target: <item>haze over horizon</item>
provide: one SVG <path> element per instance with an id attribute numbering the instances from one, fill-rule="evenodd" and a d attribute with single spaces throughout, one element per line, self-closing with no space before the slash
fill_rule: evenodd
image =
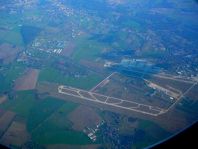
<path id="1" fill-rule="evenodd" d="M 198 120 L 198 40 L 198 9 L 197 0 L 88 0 L 0 0 L 0 144 L 11 148 L 32 149 L 58 149 L 62 148 L 81 149 L 139 149 L 151 146 L 176 134 L 194 123 Z"/>

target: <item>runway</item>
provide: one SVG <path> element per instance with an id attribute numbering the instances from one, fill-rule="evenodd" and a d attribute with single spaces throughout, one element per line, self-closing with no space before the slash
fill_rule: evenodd
<path id="1" fill-rule="evenodd" d="M 68 86 L 64 86 L 62 85 L 58 87 L 58 93 L 63 94 L 64 94 L 75 97 L 80 98 L 84 100 L 88 100 L 90 101 L 99 103 L 115 107 L 120 108 L 137 112 L 153 116 L 157 116 L 166 112 L 168 110 L 157 107 L 140 103 L 135 102 L 122 99 L 108 96 L 96 93 L 89 91 L 82 90 L 77 88 L 75 88 Z"/>

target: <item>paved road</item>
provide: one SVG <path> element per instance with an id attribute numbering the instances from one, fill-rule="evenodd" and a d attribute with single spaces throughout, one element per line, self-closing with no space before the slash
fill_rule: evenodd
<path id="1" fill-rule="evenodd" d="M 117 98 L 104 95 L 96 93 L 89 91 L 82 90 L 80 89 L 67 86 L 59 86 L 58 89 L 58 91 L 60 94 L 64 94 L 75 97 L 90 101 L 99 103 L 115 107 L 120 108 L 137 112 L 153 116 L 157 116 L 161 114 L 165 113 L 166 109 L 164 109 L 157 107 L 149 105 L 139 103 L 122 99 Z"/>
<path id="2" fill-rule="evenodd" d="M 99 86 L 100 86 L 109 81 L 110 77 L 117 73 L 115 72 L 111 74 L 98 84 L 89 91 L 79 89 L 68 86 L 62 86 L 62 85 L 58 87 L 58 91 L 60 94 L 64 94 L 75 97 L 90 101 L 99 103 L 115 107 L 133 111 L 149 115 L 154 116 L 158 116 L 167 112 L 177 104 L 193 87 L 197 85 L 197 82 L 195 81 L 189 80 L 189 81 L 176 78 L 170 78 L 169 76 L 157 75 L 156 74 L 153 76 L 164 78 L 188 83 L 192 83 L 192 86 L 183 93 L 169 108 L 165 109 L 158 107 L 135 102 L 122 99 L 108 96 L 96 93 L 93 91 Z"/>

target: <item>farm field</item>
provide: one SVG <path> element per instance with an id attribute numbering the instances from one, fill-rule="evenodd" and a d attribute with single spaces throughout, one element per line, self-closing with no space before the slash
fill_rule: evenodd
<path id="1" fill-rule="evenodd" d="M 1 124 L 1 133 L 5 133 L 4 134 L 1 139 L 2 143 L 9 145 L 10 143 L 13 145 L 19 146 L 26 142 L 30 135 L 33 140 L 40 143 L 44 145 L 51 144 L 56 144 L 58 140 L 60 144 L 66 143 L 67 144 L 75 144 L 77 143 L 81 145 L 92 143 L 86 135 L 79 131 L 73 130 L 72 123 L 69 119 L 68 115 L 79 105 L 71 102 L 65 102 L 62 100 L 58 100 L 54 98 L 48 97 L 44 99 L 38 100 L 34 95 L 34 91 L 20 91 L 17 96 L 17 100 L 16 98 L 15 101 L 10 101 L 5 103 L 1 105 L 3 109 L 8 109 L 15 112 L 19 117 L 23 117 L 25 123 L 18 122 L 12 121 L 15 114 L 12 112 L 7 112 L 2 115 L 0 119 Z M 19 139 L 18 134 L 21 134 L 23 139 Z M 7 128 L 10 123 L 12 125 L 7 129 Z M 8 120 L 3 120 L 5 116 Z M 30 92 L 33 93 L 30 98 Z M 8 118 L 10 114 L 10 119 Z M 6 130 L 8 131 L 4 132 Z M 12 136 L 9 135 L 12 134 Z"/>
<path id="2" fill-rule="evenodd" d="M 25 124 L 13 121 L 12 123 L 4 135 L 2 136 L 1 141 L 2 143 L 8 145 L 9 147 L 9 143 L 10 144 L 17 146 L 20 146 L 26 142 L 29 138 L 29 135 L 26 129 L 26 125 Z"/>
<path id="3" fill-rule="evenodd" d="M 70 86 L 76 87 L 84 89 L 90 89 L 100 81 L 102 80 L 101 76 L 100 76 L 96 74 L 89 74 L 85 76 L 79 76 L 73 77 L 75 76 L 69 76 L 61 74 L 62 73 L 54 69 L 49 69 L 51 68 L 47 69 L 41 70 L 39 77 L 39 82 L 46 81 L 55 83 L 64 84 Z"/>
<path id="4" fill-rule="evenodd" d="M 0 43 L 4 43 L 5 42 L 19 46 L 23 46 L 23 42 L 22 37 L 20 32 L 20 28 L 18 27 L 14 28 L 9 30 L 10 29 L 6 30 L 8 31 L 0 30 Z"/>
<path id="5" fill-rule="evenodd" d="M 12 62 L 16 59 L 17 55 L 20 51 L 20 48 L 15 46 L 13 46 L 10 44 L 1 44 L 0 47 L 0 58 L 3 62 L 4 64 L 8 64 Z"/>
<path id="6" fill-rule="evenodd" d="M 35 69 L 30 69 L 26 71 L 23 76 L 22 76 L 15 81 L 15 84 L 14 89 L 18 91 L 23 90 L 33 90 L 35 88 L 37 81 L 39 73 L 39 70 Z"/>
<path id="7" fill-rule="evenodd" d="M 101 53 L 101 49 L 105 48 L 100 44 L 99 43 L 86 39 L 88 40 L 82 39 L 78 39 L 76 45 L 77 45 L 74 52 L 72 53 L 71 57 L 76 61 L 80 61 L 84 59 L 89 60 L 93 60 Z"/>
<path id="8" fill-rule="evenodd" d="M 0 97 L 0 104 L 4 103 L 7 99 L 7 96 L 4 96 Z"/>
<path id="9" fill-rule="evenodd" d="M 21 116 L 24 117 L 28 117 L 30 110 L 34 105 L 36 102 L 35 98 L 34 93 L 33 91 L 20 91 L 22 92 L 18 92 L 17 96 L 16 94 L 16 99 L 12 100 L 8 100 L 8 101 L 0 105 L 0 108 L 7 110 L 10 110 L 15 112 Z"/>
<path id="10" fill-rule="evenodd" d="M 21 64 L 17 63 L 13 64 L 10 64 L 4 71 L 3 69 L 3 73 L 1 70 L 0 77 L 0 82 L 1 80 L 0 89 L 0 93 L 1 93 L 11 90 L 13 87 L 13 80 L 15 80 L 25 71 L 25 67 Z"/>
<path id="11" fill-rule="evenodd" d="M 0 135 L 2 136 L 4 134 L 11 123 L 15 116 L 15 113 L 11 111 L 6 111 L 1 115 L 0 120 L 1 124 L 0 129 Z"/>
<path id="12" fill-rule="evenodd" d="M 71 114 L 70 112 L 69 119 L 73 124 L 74 131 L 75 130 L 82 131 L 84 128 L 89 127 L 95 126 L 101 123 L 102 120 L 98 114 L 91 108 L 84 106 L 79 106 L 79 107 L 75 109 Z"/>
<path id="13" fill-rule="evenodd" d="M 33 0 L 0 0 L 0 133 L 0 144 L 13 149 L 124 149 L 142 149 L 165 140 L 183 130 L 198 121 L 198 44 L 198 4 L 197 0 L 159 0 L 155 1 L 149 0 Z M 192 140 L 197 137 L 188 138 Z"/>

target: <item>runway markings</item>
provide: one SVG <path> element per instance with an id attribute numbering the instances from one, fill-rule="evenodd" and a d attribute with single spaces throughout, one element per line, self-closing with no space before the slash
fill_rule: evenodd
<path id="1" fill-rule="evenodd" d="M 166 109 L 150 105 L 140 103 L 132 101 L 122 99 L 104 95 L 102 94 L 97 93 L 93 92 L 97 89 L 97 87 L 105 85 L 111 80 L 108 79 L 118 72 L 114 72 L 107 77 L 90 90 L 88 91 L 68 86 L 64 86 L 62 85 L 58 87 L 58 93 L 67 95 L 87 100 L 98 103 L 103 104 L 114 107 L 132 111 L 153 116 L 158 116 L 167 112 L 177 104 L 193 87 L 197 85 L 197 82 L 193 82 L 193 84 L 182 94 L 176 100 L 173 104 L 172 104 Z M 170 78 L 167 76 L 154 75 L 157 77 L 158 77 L 175 80 L 176 81 L 178 81 L 178 78 Z M 192 83 L 191 81 L 181 80 L 179 81 L 190 83 Z"/>
<path id="2" fill-rule="evenodd" d="M 115 74 L 117 73 L 115 72 L 114 72 L 111 74 L 99 83 L 90 90 L 90 92 L 93 92 L 98 86 L 105 85 L 109 82 L 110 77 L 111 77 Z"/>
<path id="3" fill-rule="evenodd" d="M 89 91 L 82 90 L 80 89 L 67 86 L 60 86 L 58 87 L 58 91 L 60 94 L 64 94 L 75 97 L 99 103 L 111 106 L 123 109 L 134 111 L 145 114 L 155 116 L 157 116 L 163 113 L 164 113 L 165 109 L 160 108 L 149 105 L 139 103 L 122 99 L 117 98 L 104 95 L 96 93 Z M 81 92 L 85 93 L 87 94 L 81 94 Z M 111 99 L 111 102 L 109 102 L 107 101 Z M 101 100 L 101 99 L 105 99 L 106 100 Z"/>

